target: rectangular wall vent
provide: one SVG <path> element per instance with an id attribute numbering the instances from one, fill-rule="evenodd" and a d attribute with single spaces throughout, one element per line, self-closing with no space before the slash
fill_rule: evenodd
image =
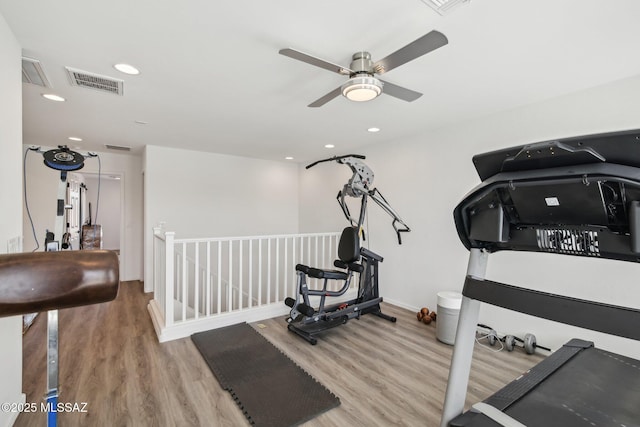
<path id="1" fill-rule="evenodd" d="M 22 82 L 36 85 L 44 87 L 51 88 L 50 82 L 45 73 L 39 60 L 34 59 L 26 57 L 22 57 Z"/>
<path id="2" fill-rule="evenodd" d="M 123 81 L 121 80 L 106 76 L 103 76 L 69 67 L 65 67 L 70 79 L 72 85 L 98 90 L 104 92 L 120 95 L 123 95 Z"/>
<path id="3" fill-rule="evenodd" d="M 127 151 L 131 151 L 131 148 L 126 146 L 119 146 L 115 145 L 105 144 L 105 147 L 112 150 Z"/>
<path id="4" fill-rule="evenodd" d="M 471 0 L 421 0 L 426 4 L 434 10 L 441 15 L 445 15 L 457 6 L 463 3 L 469 2 Z"/>

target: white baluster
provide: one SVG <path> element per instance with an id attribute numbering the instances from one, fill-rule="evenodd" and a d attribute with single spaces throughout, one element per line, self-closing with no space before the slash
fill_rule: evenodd
<path id="1" fill-rule="evenodd" d="M 258 251 L 259 257 L 258 278 L 259 276 L 258 291 L 258 304 L 262 306 L 262 239 L 259 239 L 259 246 Z"/>
<path id="2" fill-rule="evenodd" d="M 182 247 L 182 281 L 181 285 L 182 289 L 182 321 L 186 321 L 186 315 L 188 300 L 187 286 L 188 284 L 187 280 L 188 276 L 188 268 L 186 246 L 186 242 L 182 242 Z"/>
<path id="3" fill-rule="evenodd" d="M 233 254 L 232 250 L 233 246 L 233 241 L 230 239 L 228 249 L 228 255 L 229 259 L 228 268 L 227 293 L 227 312 L 231 312 L 233 308 L 232 302 L 233 290 L 232 292 L 233 274 Z"/>
<path id="4" fill-rule="evenodd" d="M 268 242 L 267 255 L 267 304 L 271 303 L 271 265 L 272 261 L 271 256 L 271 238 L 270 238 L 266 241 Z"/>
<path id="5" fill-rule="evenodd" d="M 283 290 L 284 294 L 283 296 L 285 299 L 288 293 L 288 242 L 289 238 L 285 237 L 283 240 L 284 244 L 284 258 L 283 256 L 284 263 L 283 267 L 284 271 L 283 284 Z"/>
<path id="6" fill-rule="evenodd" d="M 276 269 L 275 278 L 276 282 L 275 291 L 275 302 L 279 302 L 279 290 L 281 283 L 279 276 L 280 258 L 279 254 L 280 248 L 280 239 L 276 237 Z"/>
<path id="7" fill-rule="evenodd" d="M 248 281 L 249 287 L 248 307 L 252 309 L 253 303 L 252 299 L 253 297 L 253 242 L 253 238 L 249 242 L 249 270 L 248 268 L 249 277 Z"/>
<path id="8" fill-rule="evenodd" d="M 212 287 L 211 278 L 211 242 L 207 240 L 206 245 L 206 273 L 205 271 L 206 277 L 206 309 L 205 307 L 206 312 L 206 316 L 211 316 L 211 285 Z"/>
<path id="9" fill-rule="evenodd" d="M 217 262 L 217 279 L 218 277 L 217 284 L 217 313 L 220 314 L 221 312 L 221 306 L 222 302 L 221 300 L 222 278 L 222 241 L 218 241 Z"/>
<path id="10" fill-rule="evenodd" d="M 239 240 L 239 268 L 238 291 L 238 307 L 241 311 L 243 307 L 242 301 L 243 299 L 243 240 Z"/>
<path id="11" fill-rule="evenodd" d="M 175 232 L 165 232 L 165 288 L 166 292 L 165 307 L 165 322 L 166 326 L 171 326 L 174 322 L 174 254 L 174 240 Z"/>
<path id="12" fill-rule="evenodd" d="M 200 277 L 199 258 L 199 244 L 197 241 L 195 244 L 195 249 L 194 258 L 195 256 L 194 265 L 194 311 L 195 311 L 194 315 L 194 319 L 198 319 L 200 310 L 199 305 L 200 294 L 199 281 Z"/>

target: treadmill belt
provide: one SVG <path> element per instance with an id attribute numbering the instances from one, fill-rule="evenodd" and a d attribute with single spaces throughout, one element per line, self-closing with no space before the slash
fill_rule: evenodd
<path id="1" fill-rule="evenodd" d="M 594 427 L 640 427 L 640 361 L 594 348 L 589 348 L 580 352 L 523 397 L 507 408 L 504 412 L 528 427 Z M 475 427 L 499 426 L 485 415 L 472 417 L 464 426 Z"/>

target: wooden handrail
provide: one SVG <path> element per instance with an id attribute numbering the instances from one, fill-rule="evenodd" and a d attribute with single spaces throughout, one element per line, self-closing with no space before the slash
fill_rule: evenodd
<path id="1" fill-rule="evenodd" d="M 82 251 L 67 251 L 9 254 L 0 255 L 0 317 L 10 316 L 112 301 L 117 295 L 119 284 L 119 261 L 115 252 L 104 250 L 84 250 Z"/>

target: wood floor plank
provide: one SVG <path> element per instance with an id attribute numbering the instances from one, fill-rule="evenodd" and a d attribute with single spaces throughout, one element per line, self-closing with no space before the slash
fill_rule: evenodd
<path id="1" fill-rule="evenodd" d="M 247 426 L 247 422 L 228 392 L 222 389 L 189 338 L 158 344 L 146 307 L 151 295 L 143 293 L 141 282 L 123 282 L 116 301 L 97 305 L 60 310 L 60 402 L 87 403 L 88 413 L 59 413 L 60 426 Z M 435 325 L 425 325 L 417 321 L 413 312 L 385 304 L 383 311 L 398 318 L 397 324 L 368 314 L 322 334 L 317 345 L 312 346 L 287 330 L 284 318 L 275 318 L 253 324 L 256 329 L 301 367 L 340 398 L 341 405 L 305 423 L 304 427 L 361 426 L 438 426 L 443 401 L 452 347 L 435 340 Z M 492 348 L 476 344 L 468 393 L 468 405 L 483 399 L 541 360 L 539 355 L 529 356 L 520 351 L 494 353 Z M 23 385 L 28 402 L 41 403 L 46 387 L 46 316 L 40 314 L 23 339 Z M 46 425 L 45 413 L 22 413 L 14 424 L 18 427 Z"/>

